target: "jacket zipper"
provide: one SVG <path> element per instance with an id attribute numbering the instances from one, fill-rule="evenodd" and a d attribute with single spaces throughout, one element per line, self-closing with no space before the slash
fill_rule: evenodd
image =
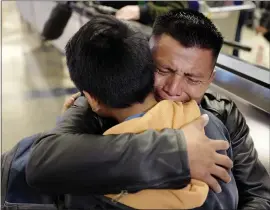
<path id="1" fill-rule="evenodd" d="M 116 195 L 115 198 L 113 198 L 110 200 L 114 203 L 116 203 L 122 198 L 126 195 L 128 195 L 128 191 L 126 190 L 122 190 L 120 194 Z"/>

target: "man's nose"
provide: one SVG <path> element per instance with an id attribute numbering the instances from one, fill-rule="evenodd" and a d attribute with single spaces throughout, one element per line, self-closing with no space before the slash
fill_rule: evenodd
<path id="1" fill-rule="evenodd" d="M 176 75 L 176 74 L 172 76 L 167 82 L 165 88 L 164 86 L 164 91 L 170 96 L 180 96 L 182 93 L 182 87 L 184 80 L 183 82 L 182 76 L 178 75 Z"/>

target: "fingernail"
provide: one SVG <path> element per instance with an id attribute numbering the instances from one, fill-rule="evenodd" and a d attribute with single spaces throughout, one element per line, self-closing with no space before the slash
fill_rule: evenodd
<path id="1" fill-rule="evenodd" d="M 222 191 L 221 187 L 219 186 L 217 190 L 217 193 L 221 193 Z"/>
<path id="2" fill-rule="evenodd" d="M 230 183 L 231 181 L 231 176 L 229 180 L 227 183 Z"/>
<path id="3" fill-rule="evenodd" d="M 202 117 L 204 120 L 204 126 L 206 126 L 207 125 L 209 120 L 209 116 L 207 114 L 203 114 Z"/>

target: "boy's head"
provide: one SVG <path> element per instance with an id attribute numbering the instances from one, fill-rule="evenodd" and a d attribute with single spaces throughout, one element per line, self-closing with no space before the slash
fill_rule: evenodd
<path id="1" fill-rule="evenodd" d="M 134 104 L 143 102 L 148 95 L 152 92 L 154 83 L 154 73 L 155 69 L 153 63 L 152 58 L 147 39 L 143 38 L 142 34 L 136 32 L 130 28 L 124 23 L 111 16 L 100 15 L 95 16 L 78 31 L 70 40 L 66 46 L 66 51 L 67 65 L 69 69 L 71 79 L 80 91 L 83 91 L 93 110 L 102 115 L 106 115 L 106 109 L 111 108 L 127 108 Z"/>

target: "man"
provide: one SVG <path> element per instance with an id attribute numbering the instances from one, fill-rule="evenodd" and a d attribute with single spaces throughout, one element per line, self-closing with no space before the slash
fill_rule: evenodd
<path id="1" fill-rule="evenodd" d="M 58 192 L 89 192 L 93 190 L 105 193 L 107 189 L 117 191 L 129 186 L 128 190 L 137 187 L 158 186 L 162 188 L 174 188 L 179 185 L 186 186 L 190 181 L 190 177 L 204 181 L 217 192 L 221 192 L 217 180 L 213 177 L 218 177 L 227 182 L 229 181 L 228 175 L 220 165 L 229 167 L 227 160 L 217 154 L 212 142 L 197 128 L 203 126 L 203 121 L 190 124 L 178 131 L 169 129 L 159 133 L 150 130 L 140 134 L 126 134 L 104 137 L 85 133 L 96 134 L 113 125 L 111 121 L 99 118 L 89 117 L 89 109 L 81 100 L 77 100 L 74 106 L 65 113 L 62 120 L 54 131 L 38 140 L 33 149 L 26 172 L 28 183 L 36 188 Z M 233 151 L 234 163 L 233 172 L 239 191 L 239 202 L 238 209 L 270 209 L 270 181 L 269 176 L 259 160 L 251 138 L 249 134 L 249 129 L 242 115 L 231 100 L 211 92 L 205 93 L 214 77 L 213 68 L 222 44 L 222 37 L 213 24 L 200 13 L 187 10 L 179 10 L 170 12 L 157 18 L 153 28 L 153 34 L 150 40 L 150 46 L 157 68 L 155 75 L 155 92 L 158 99 L 170 99 L 184 102 L 194 99 L 205 109 L 216 115 L 226 126 L 229 132 Z M 109 167 L 113 173 L 108 175 L 102 173 Z M 136 157 L 136 159 L 125 159 L 126 154 Z M 107 157 L 114 158 L 114 161 L 108 161 Z M 181 138 L 184 133 L 185 139 Z"/>
<path id="2" fill-rule="evenodd" d="M 117 18 L 125 20 L 133 20 L 138 21 L 144 24 L 152 25 L 155 19 L 158 15 L 163 14 L 173 9 L 185 8 L 188 7 L 187 1 L 169 1 L 171 2 L 163 1 L 165 2 L 159 1 L 150 2 L 138 1 L 95 1 L 92 3 L 111 7 L 118 10 L 115 15 Z M 56 4 L 44 26 L 42 33 L 42 37 L 44 41 L 53 40 L 58 39 L 62 34 L 72 14 L 72 9 L 70 6 L 71 1 L 67 1 L 68 2 L 63 2 Z M 72 1 L 74 3 L 77 1 Z"/>

